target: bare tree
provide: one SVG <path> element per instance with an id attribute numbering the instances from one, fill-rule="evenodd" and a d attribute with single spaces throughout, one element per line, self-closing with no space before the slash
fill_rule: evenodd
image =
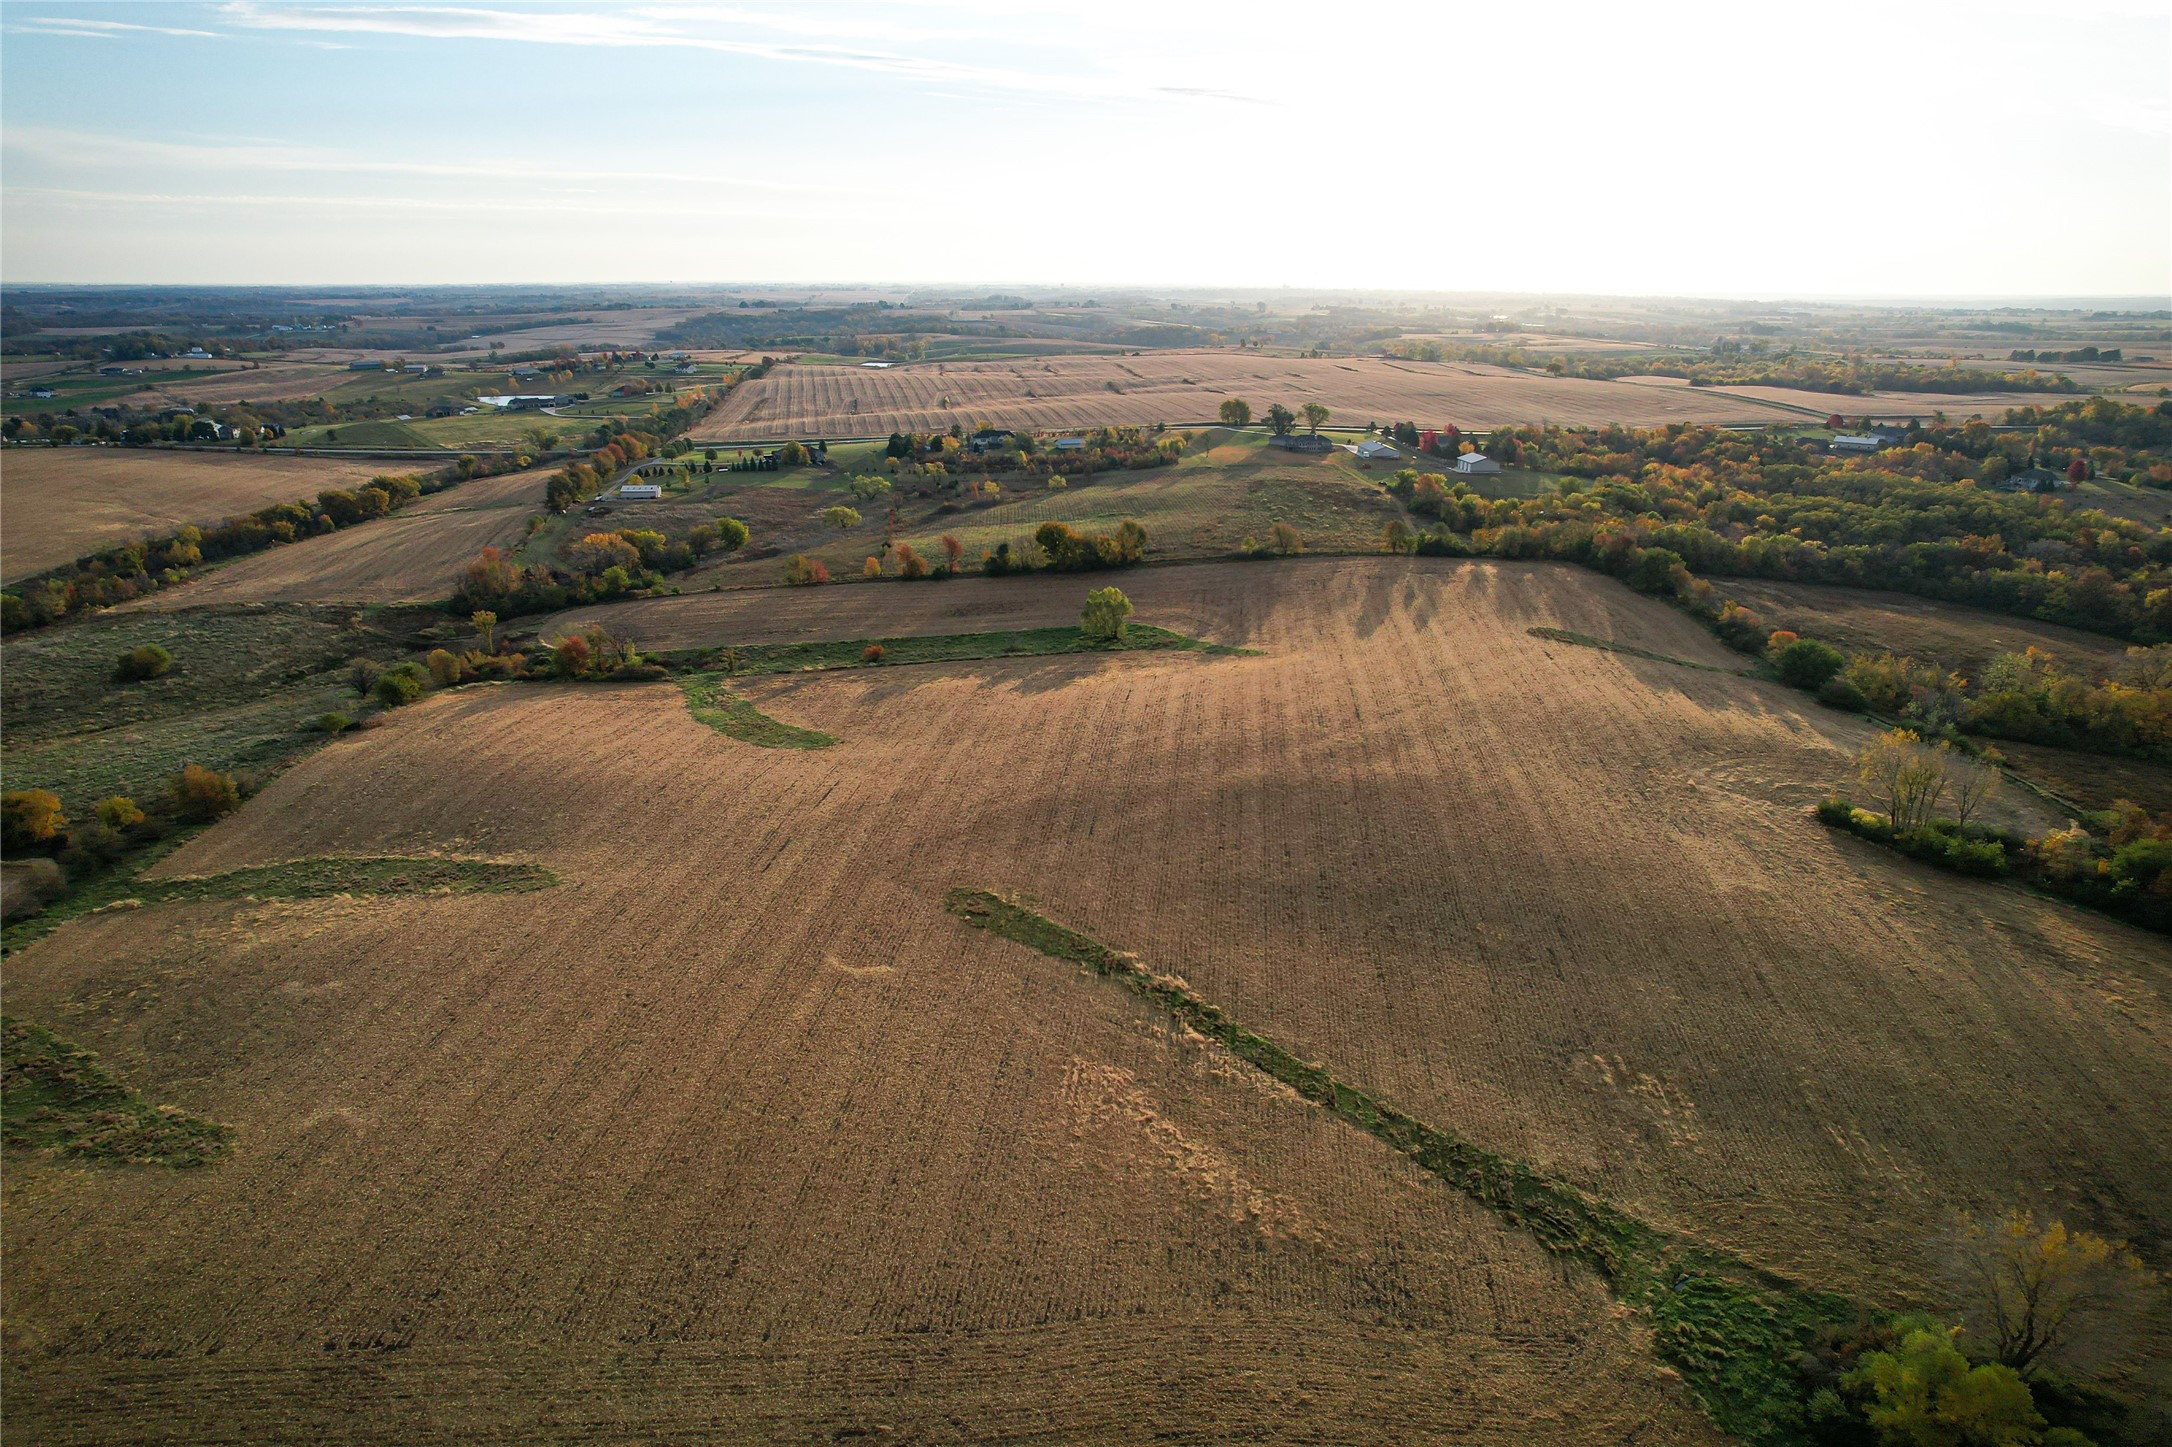
<path id="1" fill-rule="evenodd" d="M 1946 751 L 1945 774 L 1955 822 L 1965 830 L 1972 818 L 1980 814 L 1996 795 L 2001 779 L 1994 754 L 1981 761 L 1964 757 L 1943 742 L 1939 747 Z"/>
<path id="2" fill-rule="evenodd" d="M 1953 1236 L 1948 1275 L 1965 1332 L 1983 1353 L 2023 1374 L 2054 1364 L 2080 1368 L 2102 1360 L 2130 1337 L 2135 1315 L 2145 1309 L 2156 1284 L 2152 1274 L 2124 1244 L 2068 1227 L 2056 1220 L 2039 1222 L 2031 1211 L 2016 1210 L 1988 1225 L 1964 1214 Z"/>

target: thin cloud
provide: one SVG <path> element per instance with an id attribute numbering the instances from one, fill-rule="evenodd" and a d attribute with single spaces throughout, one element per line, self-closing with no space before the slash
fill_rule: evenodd
<path id="1" fill-rule="evenodd" d="M 100 133 L 41 127 L 10 127 L 0 139 L 0 147 L 24 158 L 75 168 L 104 165 L 186 166 L 219 171 L 265 171 L 490 180 L 563 189 L 564 182 L 592 181 L 613 189 L 637 181 L 673 186 L 723 186 L 790 194 L 905 195 L 903 190 L 724 174 L 678 171 L 589 170 L 565 165 L 531 166 L 484 161 L 382 160 L 255 140 L 203 142 L 140 139 Z"/>
<path id="2" fill-rule="evenodd" d="M 182 37 L 221 38 L 219 32 L 189 28 L 181 28 L 82 18 L 74 16 L 31 17 L 27 24 L 48 27 L 65 27 L 40 30 L 29 30 L 22 33 L 71 35 L 81 38 L 110 38 L 127 33 L 153 34 Z"/>
<path id="3" fill-rule="evenodd" d="M 760 14 L 709 7 L 649 7 L 613 11 L 525 10 L 472 7 L 264 5 L 257 0 L 229 0 L 221 12 L 230 24 L 249 29 L 378 35 L 441 40 L 474 40 L 591 47 L 696 49 L 766 60 L 811 64 L 900 75 L 929 82 L 1094 99 L 1133 99 L 1162 94 L 1209 100 L 1249 99 L 1209 88 L 1158 88 L 1121 77 L 1074 75 L 1042 69 L 983 66 L 862 46 L 812 44 L 719 35 L 713 26 L 769 24 Z M 865 39 L 867 28 L 830 25 L 818 33 Z M 797 33 L 817 33 L 801 24 Z"/>

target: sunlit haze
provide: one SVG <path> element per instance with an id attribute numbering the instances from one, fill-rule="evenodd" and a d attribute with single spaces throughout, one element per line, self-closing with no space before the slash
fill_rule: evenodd
<path id="1" fill-rule="evenodd" d="M 4 33 L 5 263 L 10 282 L 318 283 L 780 281 L 1135 283 L 1726 295 L 2158 296 L 2172 290 L 2172 5 L 2153 3 L 1785 5 L 1451 4 L 1300 6 L 1112 3 L 688 4 L 85 4 L 8 0 Z"/>

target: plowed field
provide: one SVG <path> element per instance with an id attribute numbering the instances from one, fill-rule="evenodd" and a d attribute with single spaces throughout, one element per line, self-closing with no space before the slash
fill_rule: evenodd
<path id="1" fill-rule="evenodd" d="M 1951 1209 L 2030 1197 L 2163 1250 L 2172 1146 L 2147 1124 L 2172 1114 L 2172 950 L 2161 939 L 2012 890 L 1933 873 L 1805 818 L 1860 731 L 1775 686 L 1531 637 L 1544 624 L 1722 666 L 1734 661 L 1692 623 L 1593 574 L 1542 565 L 1327 558 L 1284 565 L 1152 568 L 1124 578 L 1141 619 L 1260 649 L 1259 656 L 1078 656 L 773 678 L 744 690 L 771 715 L 842 739 L 820 752 L 755 749 L 694 723 L 673 686 L 483 687 L 438 696 L 295 767 L 163 867 L 197 873 L 308 855 L 456 852 L 546 863 L 567 882 L 540 895 L 159 906 L 74 922 L 9 962 L 10 1012 L 60 1022 L 148 1093 L 237 1127 L 233 1158 L 184 1176 L 14 1163 L 6 1176 L 8 1439 L 31 1443 L 211 1436 L 250 1441 L 749 1440 L 1709 1442 L 1711 1435 L 1592 1277 L 1125 995 L 944 913 L 953 884 L 1029 891 L 1052 914 L 1172 972 L 1264 1033 L 1485 1146 L 1553 1170 L 1609 1201 L 1805 1278 L 1890 1299 L 1921 1284 L 1925 1235 Z M 920 593 L 966 610 L 1033 611 L 1016 587 L 964 581 Z M 841 638 L 897 588 L 817 589 Z"/>
<path id="2" fill-rule="evenodd" d="M 60 449 L 11 447 L 0 453 L 0 573 L 11 579 L 65 563 L 98 548 L 168 531 L 180 525 L 212 523 L 271 504 L 311 498 L 324 489 L 351 486 L 405 467 L 385 460 L 231 456 L 212 453 L 81 447 Z"/>
<path id="3" fill-rule="evenodd" d="M 546 472 L 532 471 L 464 483 L 421 500 L 391 516 L 254 554 L 212 569 L 190 583 L 140 598 L 125 607 L 167 610 L 219 603 L 256 602 L 339 602 L 384 603 L 430 601 L 450 596 L 464 566 L 485 546 L 511 547 L 524 536 L 527 518 L 541 510 Z"/>
<path id="4" fill-rule="evenodd" d="M 919 364 L 881 369 L 826 365 L 777 367 L 760 380 L 741 384 L 691 435 L 697 440 L 726 441 L 794 436 L 864 436 L 980 425 L 1058 430 L 1106 425 L 1213 422 L 1226 398 L 1244 397 L 1258 418 L 1276 401 L 1294 410 L 1310 400 L 1329 405 L 1339 426 L 1408 419 L 1426 426 L 1452 422 L 1466 430 L 1526 422 L 1654 425 L 1669 422 L 1788 421 L 1793 414 L 1755 400 L 1690 389 L 1651 388 L 1616 382 L 1548 378 L 1478 364 L 1342 359 L 1300 359 L 1231 352 L 1169 351 L 1122 357 L 1065 357 L 985 363 Z"/>

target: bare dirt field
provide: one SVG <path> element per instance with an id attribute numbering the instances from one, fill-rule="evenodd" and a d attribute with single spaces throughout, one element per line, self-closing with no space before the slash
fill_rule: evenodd
<path id="1" fill-rule="evenodd" d="M 1778 387 L 1741 386 L 1703 389 L 1760 402 L 1779 404 L 1824 415 L 1839 414 L 1851 422 L 1864 416 L 1879 420 L 1928 419 L 1940 412 L 1957 421 L 1979 416 L 1994 423 L 2009 409 L 2027 406 L 2048 407 L 2087 398 L 2087 393 L 2038 393 L 1998 392 L 1961 394 L 1937 393 L 1881 392 L 1855 396 Z"/>
<path id="2" fill-rule="evenodd" d="M 1715 581 L 1722 594 L 1756 610 L 1771 627 L 1789 629 L 1851 651 L 1886 652 L 1940 661 L 1967 674 L 1977 673 L 1995 655 L 2038 648 L 2072 670 L 2096 677 L 2124 659 L 2126 645 L 2118 640 L 2080 630 L 1902 594 L 1819 585 L 1724 579 Z"/>
<path id="3" fill-rule="evenodd" d="M 67 562 L 98 548 L 168 531 L 182 524 L 206 524 L 275 503 L 311 498 L 324 489 L 350 486 L 402 468 L 385 460 L 234 456 L 212 453 L 81 447 L 60 449 L 11 447 L 0 453 L 0 572 L 10 579 Z"/>
<path id="4" fill-rule="evenodd" d="M 164 610 L 240 602 L 324 602 L 385 603 L 433 601 L 450 595 L 462 569 L 486 546 L 511 547 L 524 537 L 528 517 L 542 510 L 546 471 L 531 471 L 468 482 L 420 500 L 392 516 L 254 554 L 209 570 L 187 584 L 144 596 L 124 608 Z"/>
<path id="5" fill-rule="evenodd" d="M 1256 418 L 1277 400 L 1293 409 L 1310 400 L 1328 404 L 1341 426 L 1400 419 L 1478 429 L 1523 422 L 1660 424 L 1668 421 L 1783 421 L 1786 413 L 1763 402 L 1707 393 L 1641 388 L 1610 382 L 1548 378 L 1475 364 L 1276 357 L 1244 352 L 1172 351 L 1122 357 L 1060 357 L 1002 362 L 910 365 L 881 369 L 841 366 L 784 366 L 737 388 L 692 435 L 698 440 L 726 441 L 784 436 L 861 436 L 979 424 L 1057 430 L 1105 425 L 1212 422 L 1223 400 L 1238 396 L 1250 402 Z"/>
<path id="6" fill-rule="evenodd" d="M 438 696 L 297 766 L 162 868 L 197 872 L 328 853 L 451 851 L 546 863 L 566 882 L 541 895 L 156 906 L 74 922 L 10 961 L 10 1011 L 59 1023 L 156 1096 L 238 1127 L 234 1156 L 186 1176 L 17 1163 L 6 1177 L 8 1439 L 71 1443 L 217 1431 L 248 1441 L 801 1439 L 1711 1441 L 1591 1278 L 1123 994 L 945 914 L 949 886 L 1027 890 L 1048 913 L 1174 972 L 1252 1026 L 1421 1114 L 1648 1217 L 1816 1281 L 1905 1300 L 1921 1288 L 1927 1237 L 1950 1209 L 2030 1199 L 2137 1239 L 2163 1264 L 2172 1147 L 2146 1123 L 2172 1114 L 2172 946 L 2017 890 L 1939 875 L 1806 818 L 1862 730 L 1774 685 L 1531 637 L 1541 623 L 1724 667 L 1734 661 L 1692 622 L 1591 573 L 1543 565 L 1325 558 L 1127 574 L 1141 619 L 1260 649 L 1258 656 L 1106 655 L 851 671 L 746 686 L 770 714 L 841 738 L 824 751 L 763 750 L 702 728 L 671 685 L 475 688 Z M 841 638 L 872 633 L 901 588 L 805 594 Z M 962 581 L 909 603 L 1033 615 L 1019 587 Z"/>

